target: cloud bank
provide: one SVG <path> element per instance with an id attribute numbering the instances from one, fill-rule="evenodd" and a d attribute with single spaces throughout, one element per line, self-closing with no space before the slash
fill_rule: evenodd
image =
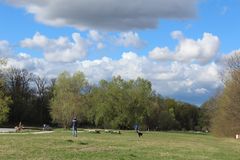
<path id="1" fill-rule="evenodd" d="M 102 35 L 96 31 L 90 31 L 86 36 L 86 38 L 82 38 L 79 33 L 73 33 L 70 41 L 67 37 L 61 37 L 54 39 L 49 38 L 37 32 L 32 38 L 26 38 L 20 42 L 22 48 L 40 49 L 44 54 L 44 58 L 39 58 L 33 57 L 29 54 L 25 53 L 18 53 L 15 57 L 9 53 L 8 66 L 13 66 L 19 68 L 23 68 L 27 69 L 31 72 L 43 77 L 56 78 L 59 73 L 66 71 L 73 73 L 77 71 L 82 71 L 90 82 L 94 84 L 103 79 L 109 80 L 114 76 L 120 76 L 125 79 L 136 79 L 138 76 L 150 80 L 152 83 L 153 89 L 164 96 L 168 96 L 196 104 L 200 104 L 214 94 L 217 89 L 222 86 L 222 84 L 218 73 L 222 66 L 223 60 L 230 56 L 232 53 L 221 55 L 221 57 L 217 57 L 220 42 L 218 37 L 209 33 L 204 33 L 202 37 L 196 40 L 184 37 L 184 35 L 179 31 L 175 31 L 171 34 L 173 38 L 179 41 L 175 48 L 175 51 L 171 51 L 168 47 L 156 47 L 151 51 L 150 51 L 148 56 L 139 55 L 136 53 L 131 51 L 122 53 L 121 58 L 117 59 L 113 59 L 108 57 L 104 57 L 93 60 L 80 59 L 87 51 L 89 46 L 85 44 L 90 42 L 96 44 L 104 40 Z M 6 41 L 0 41 L 0 51 L 5 50 L 12 53 L 11 45 Z M 134 35 L 134 31 L 129 33 Z"/>

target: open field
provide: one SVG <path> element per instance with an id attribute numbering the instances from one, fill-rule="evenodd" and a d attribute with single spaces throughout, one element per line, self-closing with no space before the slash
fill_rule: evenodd
<path id="1" fill-rule="evenodd" d="M 94 160 L 98 160 L 102 159 L 107 160 L 129 160 L 133 159 L 152 160 L 211 160 L 240 160 L 240 141 L 228 138 L 217 138 L 210 135 L 193 134 L 185 133 L 155 132 L 144 132 L 144 136 L 139 139 L 134 131 L 130 131 L 122 132 L 122 134 L 114 134 L 104 133 L 98 134 L 83 132 L 79 133 L 77 138 L 71 136 L 71 131 L 57 130 L 53 133 L 41 134 L 0 134 L 0 160 L 22 160 L 20 159 L 29 160 L 74 160 L 79 159 Z"/>

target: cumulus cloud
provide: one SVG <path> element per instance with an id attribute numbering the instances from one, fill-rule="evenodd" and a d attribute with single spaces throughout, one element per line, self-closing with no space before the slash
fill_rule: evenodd
<path id="1" fill-rule="evenodd" d="M 120 31 L 126 30 L 154 28 L 157 27 L 159 19 L 182 19 L 193 18 L 196 14 L 196 6 L 197 0 L 167 0 L 140 0 L 136 1 L 122 0 L 121 1 L 115 0 L 101 0 L 101 2 L 98 0 L 73 0 L 69 1 L 63 0 L 50 0 L 52 1 L 44 0 L 4 0 L 11 4 L 17 6 L 22 7 L 29 13 L 33 14 L 36 20 L 45 24 L 55 26 L 71 26 L 83 30 L 87 29 L 106 30 L 122 30 Z"/>
<path id="2" fill-rule="evenodd" d="M 88 42 L 91 44 L 95 44 L 96 42 L 96 48 L 100 50 L 101 49 L 105 48 L 105 46 L 103 42 L 104 40 L 103 35 L 101 35 L 98 31 L 94 30 L 90 30 L 88 34 Z"/>
<path id="3" fill-rule="evenodd" d="M 118 45 L 126 47 L 132 47 L 139 48 L 144 46 L 145 44 L 146 43 L 142 40 L 140 38 L 138 34 L 139 33 L 133 32 L 122 32 L 124 33 L 120 33 L 119 37 L 116 41 L 117 45 Z"/>
<path id="4" fill-rule="evenodd" d="M 10 45 L 8 41 L 4 40 L 0 40 L 0 57 L 5 57 L 5 58 L 11 55 L 12 54 L 12 50 Z"/>
<path id="5" fill-rule="evenodd" d="M 192 40 L 194 39 L 185 38 L 181 31 L 175 31 L 173 32 L 172 33 L 172 39 L 176 39 L 180 42 L 179 43 L 176 47 L 175 51 L 169 51 L 171 50 L 167 47 L 162 47 L 164 48 L 158 47 L 154 48 L 153 50 L 149 52 L 149 57 L 153 58 L 154 59 L 166 61 L 164 60 L 170 60 L 184 62 L 190 62 L 190 63 L 194 62 L 198 63 L 205 64 L 209 62 L 214 59 L 214 58 L 218 52 L 220 44 L 220 41 L 218 37 L 213 35 L 210 33 L 204 33 L 202 39 Z"/>
<path id="6" fill-rule="evenodd" d="M 80 35 L 79 33 L 73 33 L 72 36 L 72 41 L 71 41 L 66 37 L 60 37 L 56 39 L 50 39 L 47 37 L 37 32 L 32 38 L 28 38 L 24 40 L 21 41 L 21 47 L 26 48 L 37 48 L 43 51 L 45 59 L 52 62 L 70 62 L 78 60 L 82 58 L 87 55 L 86 45 L 87 45 L 85 41 Z"/>

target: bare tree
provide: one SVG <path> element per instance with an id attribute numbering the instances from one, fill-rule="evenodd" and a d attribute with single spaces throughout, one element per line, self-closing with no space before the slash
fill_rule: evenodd
<path id="1" fill-rule="evenodd" d="M 11 106 L 10 107 L 10 121 L 13 123 L 15 123 L 23 120 L 26 115 L 26 117 L 31 114 L 27 113 L 25 112 L 28 111 L 30 112 L 30 109 L 25 109 L 29 107 L 30 107 L 30 103 L 32 92 L 31 85 L 33 77 L 33 74 L 30 73 L 29 74 L 27 70 L 23 69 L 10 68 L 7 72 L 5 78 L 6 76 L 6 85 L 8 94 L 11 96 L 13 102 Z"/>
<path id="2" fill-rule="evenodd" d="M 38 76 L 35 76 L 33 79 L 34 82 L 36 87 L 36 92 L 35 90 L 36 97 L 36 101 L 35 106 L 37 109 L 39 117 L 38 121 L 42 124 L 47 123 L 49 123 L 50 119 L 50 116 L 49 111 L 50 113 L 49 105 L 49 101 L 50 97 L 49 92 L 50 94 L 50 89 L 49 84 L 46 78 L 42 78 Z"/>

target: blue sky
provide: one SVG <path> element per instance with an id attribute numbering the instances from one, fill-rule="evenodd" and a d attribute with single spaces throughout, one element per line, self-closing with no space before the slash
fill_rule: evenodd
<path id="1" fill-rule="evenodd" d="M 230 0 L 226 1 L 220 0 L 171 0 L 167 1 L 161 0 L 139 0 L 130 2 L 126 0 L 119 1 L 115 0 L 93 0 L 54 0 L 50 1 L 44 0 L 0 0 L 0 56 L 8 59 L 8 65 L 27 69 L 31 72 L 43 77 L 53 78 L 63 71 L 75 72 L 79 70 L 83 72 L 91 83 L 96 83 L 101 79 L 109 79 L 113 76 L 120 75 L 125 79 L 134 79 L 138 77 L 146 78 L 152 82 L 153 89 L 163 95 L 199 105 L 217 92 L 222 86 L 219 74 L 225 58 L 239 50 L 240 24 L 240 0 Z"/>

